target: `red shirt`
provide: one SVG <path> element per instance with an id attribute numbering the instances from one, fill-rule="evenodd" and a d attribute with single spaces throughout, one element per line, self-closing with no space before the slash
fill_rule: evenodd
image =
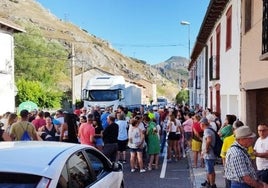
<path id="1" fill-rule="evenodd" d="M 46 120 L 42 118 L 38 118 L 40 119 L 34 119 L 32 122 L 33 126 L 34 125 L 36 129 L 37 132 L 38 130 L 38 129 L 44 125 L 46 125 Z"/>
<path id="2" fill-rule="evenodd" d="M 194 122 L 192 128 L 194 130 L 198 132 L 198 133 L 202 133 L 203 131 L 201 128 L 200 123 L 198 122 Z"/>
<path id="3" fill-rule="evenodd" d="M 89 145 L 94 146 L 94 143 L 90 141 L 90 137 L 93 136 L 94 138 L 95 134 L 95 129 L 92 124 L 86 123 L 82 123 L 79 128 L 79 134 L 80 142 L 81 144 L 85 144 Z"/>

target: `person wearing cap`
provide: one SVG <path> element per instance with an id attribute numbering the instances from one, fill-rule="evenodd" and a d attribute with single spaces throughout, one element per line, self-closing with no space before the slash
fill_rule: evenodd
<path id="1" fill-rule="evenodd" d="M 225 173 L 226 178 L 231 181 L 231 188 L 263 188 L 268 187 L 266 183 L 262 182 L 257 179 L 257 175 L 253 164 L 247 152 L 247 148 L 251 146 L 253 146 L 255 140 L 256 134 L 252 132 L 250 128 L 247 126 L 244 126 L 237 128 L 234 132 L 236 140 L 227 152 L 226 156 Z"/>
<path id="2" fill-rule="evenodd" d="M 204 160 L 205 165 L 207 173 L 207 177 L 206 175 L 207 180 L 205 182 L 201 183 L 202 186 L 206 186 L 210 188 L 216 188 L 215 179 L 216 178 L 215 169 L 214 167 L 216 158 L 215 154 L 214 154 L 212 146 L 214 146 L 216 142 L 216 138 L 214 132 L 211 127 L 207 118 L 205 117 L 204 117 L 200 120 L 200 124 L 202 131 L 203 129 L 203 136 L 202 141 L 201 154 Z"/>
<path id="3" fill-rule="evenodd" d="M 223 144 L 222 146 L 221 153 L 220 155 L 222 160 L 223 166 L 225 166 L 225 162 L 226 156 L 228 150 L 235 141 L 235 135 L 233 134 L 227 137 L 223 140 Z M 237 120 L 237 121 L 234 122 L 232 127 L 234 132 L 237 128 L 238 128 L 245 125 L 244 124 L 242 121 Z M 254 154 L 253 153 L 253 148 L 251 145 L 247 150 L 249 157 L 250 155 L 251 160 L 254 160 L 255 158 Z M 231 181 L 225 178 L 225 188 L 230 188 L 231 186 Z"/>
<path id="4" fill-rule="evenodd" d="M 80 112 L 80 116 L 86 116 L 86 118 L 88 113 L 87 112 L 87 107 L 83 107 Z"/>
<path id="5" fill-rule="evenodd" d="M 254 146 L 255 154 L 256 158 L 257 174 L 258 178 L 266 183 L 268 183 L 268 124 L 262 123 L 258 125 L 258 133 L 259 137 L 256 142 Z"/>
<path id="6" fill-rule="evenodd" d="M 37 135 L 37 134 L 36 130 L 33 124 L 28 121 L 29 115 L 29 114 L 28 110 L 21 110 L 20 115 L 20 121 L 19 121 L 15 123 L 11 126 L 10 135 L 11 139 L 16 141 L 21 140 L 21 138 L 25 130 L 27 130 L 28 133 L 32 140 L 38 140 Z"/>

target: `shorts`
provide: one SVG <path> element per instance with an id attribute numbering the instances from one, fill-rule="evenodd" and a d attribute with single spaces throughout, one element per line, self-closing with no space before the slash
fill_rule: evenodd
<path id="1" fill-rule="evenodd" d="M 214 166 L 215 164 L 215 159 L 204 159 L 206 170 L 208 174 L 216 173 L 215 172 Z"/>
<path id="2" fill-rule="evenodd" d="M 130 152 L 134 153 L 139 152 L 143 152 L 143 148 L 130 148 Z"/>
<path id="3" fill-rule="evenodd" d="M 168 136 L 168 140 L 179 140 L 180 138 L 180 134 L 176 134 L 176 132 L 169 132 Z"/>
<path id="4" fill-rule="evenodd" d="M 192 139 L 192 151 L 196 151 L 197 152 L 201 151 L 202 142 L 197 141 L 194 139 Z"/>
<path id="5" fill-rule="evenodd" d="M 118 140 L 118 151 L 123 152 L 121 151 L 126 151 L 128 140 Z"/>
<path id="6" fill-rule="evenodd" d="M 192 138 L 192 132 L 185 132 L 184 134 L 185 140 L 190 141 Z"/>
<path id="7" fill-rule="evenodd" d="M 103 146 L 104 144 L 103 139 L 101 138 L 95 138 L 95 145 L 98 146 Z"/>
<path id="8" fill-rule="evenodd" d="M 231 181 L 231 188 L 253 188 L 245 183 L 238 182 L 234 181 Z"/>

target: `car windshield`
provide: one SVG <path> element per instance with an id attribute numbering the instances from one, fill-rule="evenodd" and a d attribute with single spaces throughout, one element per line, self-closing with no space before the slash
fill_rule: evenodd
<path id="1" fill-rule="evenodd" d="M 21 188 L 35 188 L 38 184 L 42 178 L 43 177 L 39 176 L 28 174 L 6 173 L 0 173 L 0 187 L 4 187 Z"/>

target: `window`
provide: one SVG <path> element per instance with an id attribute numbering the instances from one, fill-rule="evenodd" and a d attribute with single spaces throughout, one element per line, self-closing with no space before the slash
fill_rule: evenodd
<path id="1" fill-rule="evenodd" d="M 262 54 L 268 53 L 268 0 L 263 0 L 263 12 L 262 29 Z"/>
<path id="2" fill-rule="evenodd" d="M 231 48 L 232 36 L 232 6 L 230 7 L 229 8 L 226 14 L 226 51 L 230 49 Z"/>
<path id="3" fill-rule="evenodd" d="M 210 41 L 210 58 L 213 54 L 213 38 L 211 36 Z"/>
<path id="4" fill-rule="evenodd" d="M 251 22 L 252 6 L 252 0 L 248 0 L 244 1 L 245 3 L 245 8 L 244 15 L 245 13 L 244 20 L 245 18 L 244 23 L 245 33 L 249 31 L 251 28 Z"/>
<path id="5" fill-rule="evenodd" d="M 99 179 L 106 174 L 107 169 L 110 169 L 109 164 L 105 163 L 106 159 L 104 157 L 93 150 L 88 150 L 87 149 L 86 154 L 90 162 L 91 167 L 93 170 L 97 178 L 98 179 Z"/>
<path id="6" fill-rule="evenodd" d="M 220 79 L 220 53 L 221 37 L 221 25 L 219 24 L 216 29 L 216 68 L 215 66 L 216 71 L 215 69 L 216 73 L 215 71 L 216 77 L 215 75 L 216 79 Z"/>
<path id="7" fill-rule="evenodd" d="M 82 152 L 77 152 L 79 153 L 74 154 L 69 158 L 64 167 L 61 173 L 57 187 L 58 188 L 83 188 L 89 185 L 94 182 L 96 178 L 92 172 L 91 172 L 87 162 Z"/>

